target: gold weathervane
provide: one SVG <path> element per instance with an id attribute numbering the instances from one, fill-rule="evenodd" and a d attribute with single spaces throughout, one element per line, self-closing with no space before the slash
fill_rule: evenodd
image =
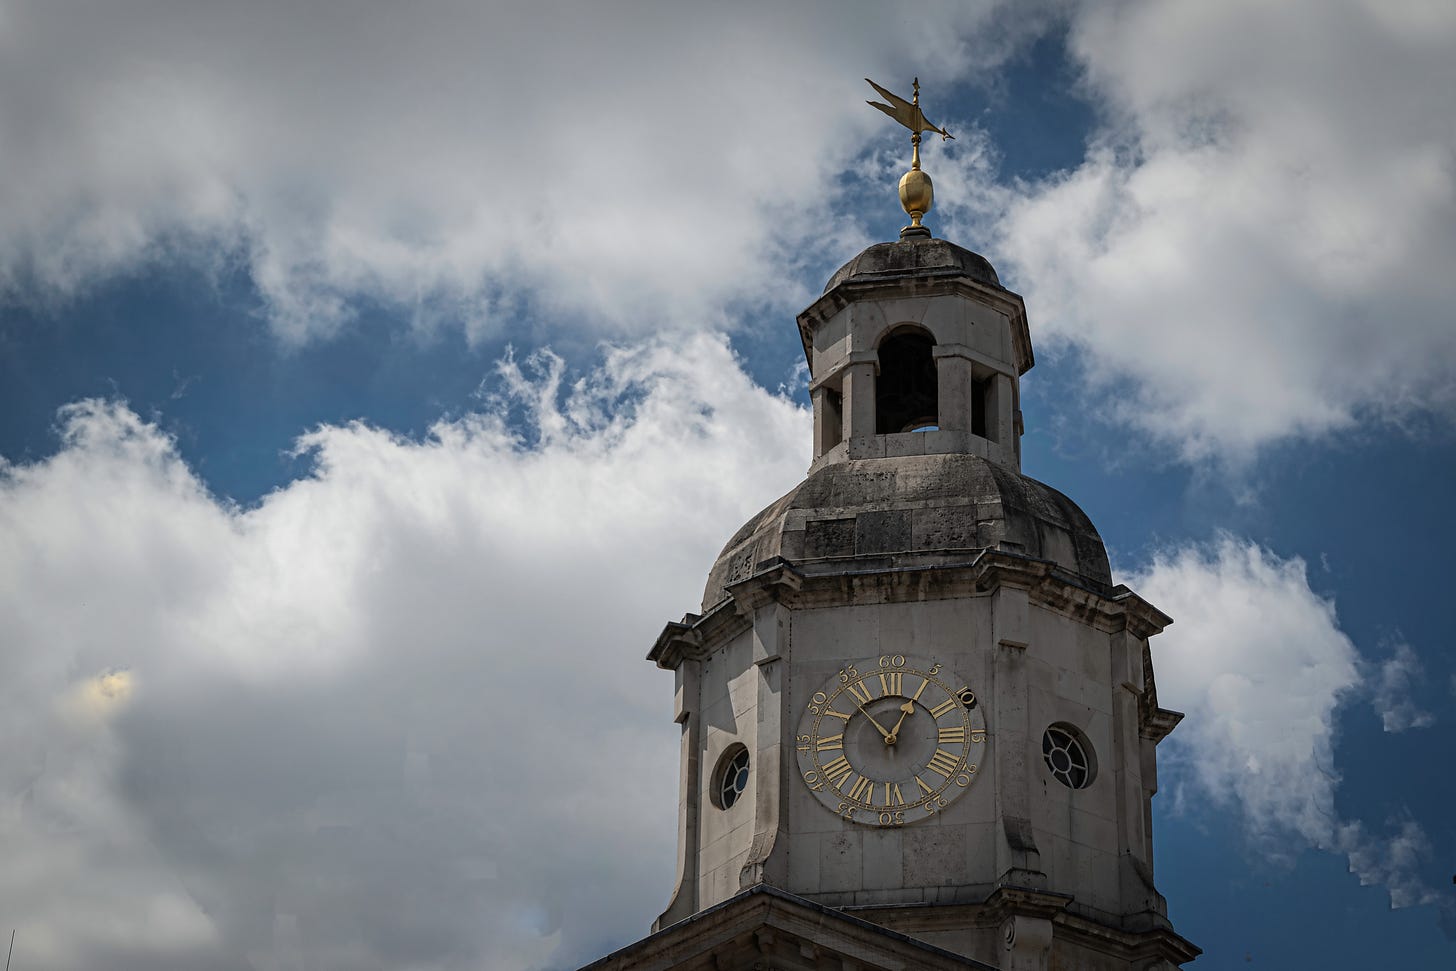
<path id="1" fill-rule="evenodd" d="M 917 76 L 914 80 L 913 100 L 907 101 L 869 79 L 865 79 L 889 104 L 873 101 L 866 103 L 880 110 L 911 131 L 912 153 L 911 169 L 899 181 L 899 197 L 905 211 L 911 218 L 911 225 L 901 230 L 901 237 L 917 236 L 930 237 L 930 231 L 921 225 L 921 219 L 931 207 L 933 200 L 933 185 L 931 179 L 921 170 L 919 150 L 922 132 L 934 132 L 942 136 L 943 141 L 955 137 L 926 119 L 919 105 L 919 84 Z"/>

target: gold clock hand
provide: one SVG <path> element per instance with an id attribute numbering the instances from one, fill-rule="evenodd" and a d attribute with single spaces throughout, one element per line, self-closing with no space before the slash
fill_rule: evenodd
<path id="1" fill-rule="evenodd" d="M 895 744 L 898 738 L 898 733 L 906 717 L 914 711 L 914 704 L 909 701 L 899 707 L 901 715 L 895 726 L 886 737 L 886 744 L 891 745 Z"/>
<path id="2" fill-rule="evenodd" d="M 865 709 L 862 704 L 857 705 L 859 710 L 881 734 L 886 738 L 888 744 L 893 744 L 891 733 L 885 730 Z"/>

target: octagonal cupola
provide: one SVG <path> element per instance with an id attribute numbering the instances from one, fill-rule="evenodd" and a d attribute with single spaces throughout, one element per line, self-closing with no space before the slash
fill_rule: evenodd
<path id="1" fill-rule="evenodd" d="M 1021 425 L 1019 379 L 1034 363 L 1022 297 L 1002 287 L 991 264 L 981 256 L 945 240 L 913 235 L 868 247 L 831 277 L 822 296 L 797 317 L 810 374 L 814 416 L 814 468 L 852 459 L 928 454 L 972 454 L 1019 472 Z"/>

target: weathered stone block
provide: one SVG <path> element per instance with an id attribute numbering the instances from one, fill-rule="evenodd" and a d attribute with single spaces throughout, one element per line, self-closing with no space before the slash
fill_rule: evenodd
<path id="1" fill-rule="evenodd" d="M 967 882 L 964 868 L 966 840 L 965 827 L 919 823 L 904 830 L 903 841 L 903 879 L 906 885 L 923 886 L 951 885 L 960 882 Z"/>
<path id="2" fill-rule="evenodd" d="M 811 520 L 805 526 L 804 555 L 811 558 L 853 555 L 855 550 L 856 520 L 852 518 Z"/>
<path id="3" fill-rule="evenodd" d="M 855 521 L 855 552 L 860 555 L 903 551 L 911 548 L 910 511 L 902 509 L 895 510 L 869 511 L 860 514 Z"/>
<path id="4" fill-rule="evenodd" d="M 863 868 L 862 833 L 858 831 L 841 831 L 820 836 L 820 889 L 824 892 L 851 892 L 859 889 L 863 878 Z"/>

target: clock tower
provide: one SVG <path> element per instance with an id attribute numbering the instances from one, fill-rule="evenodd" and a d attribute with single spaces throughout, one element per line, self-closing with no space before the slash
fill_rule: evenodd
<path id="1" fill-rule="evenodd" d="M 1173 969 L 1200 952 L 1173 931 L 1153 878 L 1151 800 L 1157 788 L 1156 747 L 1182 716 L 1158 706 L 1149 641 L 1172 620 L 1111 577 L 1105 547 L 1088 517 L 1068 497 L 1021 472 L 1020 379 L 1034 364 L 1025 307 L 982 256 L 931 235 L 919 222 L 930 201 L 930 183 L 917 166 L 919 133 L 933 129 L 918 112 L 918 89 L 906 121 L 916 141 L 915 166 L 900 186 L 912 223 L 897 241 L 872 245 L 840 268 L 797 322 L 811 377 L 814 458 L 804 481 L 743 525 L 711 567 L 700 608 L 665 628 L 647 657 L 674 676 L 681 749 L 677 886 L 651 937 L 597 964 L 606 967 L 933 967 Z"/>

